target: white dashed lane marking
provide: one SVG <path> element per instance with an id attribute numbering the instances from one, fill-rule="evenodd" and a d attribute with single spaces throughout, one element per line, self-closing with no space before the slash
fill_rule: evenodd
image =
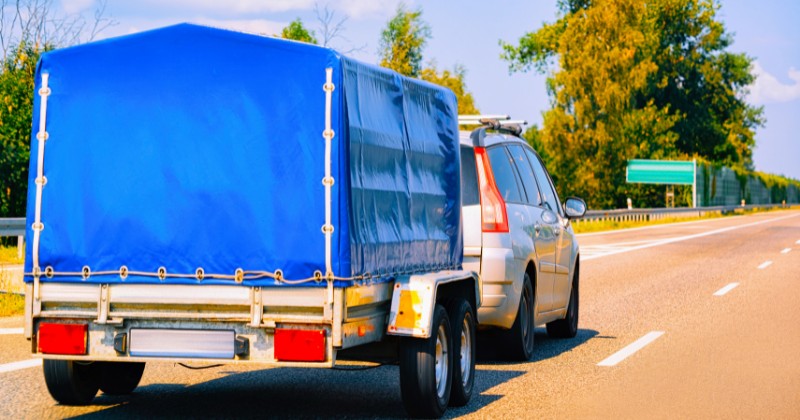
<path id="1" fill-rule="evenodd" d="M 0 335 L 22 334 L 23 334 L 24 330 L 23 328 L 0 328 Z"/>
<path id="2" fill-rule="evenodd" d="M 610 367 L 614 366 L 640 350 L 664 334 L 664 331 L 652 331 L 619 351 L 615 353 L 599 363 L 598 366 Z"/>
<path id="3" fill-rule="evenodd" d="M 781 251 L 782 254 L 786 254 L 792 251 L 792 248 L 786 248 Z"/>
<path id="4" fill-rule="evenodd" d="M 772 261 L 765 261 L 765 262 L 758 266 L 757 268 L 760 269 L 764 269 L 771 265 L 772 263 Z"/>
<path id="5" fill-rule="evenodd" d="M 28 368 L 37 367 L 42 365 L 42 359 L 30 359 L 22 361 L 9 363 L 0 365 L 0 373 L 5 373 Z"/>
<path id="6" fill-rule="evenodd" d="M 739 285 L 739 283 L 733 282 L 735 283 L 731 283 L 719 290 L 712 295 L 716 296 L 722 296 L 724 295 Z"/>

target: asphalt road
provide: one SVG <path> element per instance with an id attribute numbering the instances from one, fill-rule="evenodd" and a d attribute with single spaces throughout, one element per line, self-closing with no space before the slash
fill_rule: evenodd
<path id="1" fill-rule="evenodd" d="M 579 236 L 582 252 L 580 334 L 573 340 L 552 340 L 538 330 L 535 359 L 528 363 L 503 363 L 484 360 L 478 366 L 475 395 L 468 406 L 447 411 L 448 416 L 506 418 L 800 418 L 800 276 L 800 211 L 786 211 Z M 404 417 L 395 365 L 364 371 L 348 371 L 246 368 L 229 366 L 193 371 L 168 363 L 149 363 L 140 387 L 127 398 L 100 395 L 90 407 L 60 407 L 48 395 L 39 366 L 21 367 L 9 363 L 30 361 L 29 344 L 18 331 L 22 320 L 0 318 L 0 418 L 142 417 Z"/>

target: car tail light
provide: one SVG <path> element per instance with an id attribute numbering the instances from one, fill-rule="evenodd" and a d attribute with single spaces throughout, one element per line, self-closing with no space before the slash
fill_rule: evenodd
<path id="1" fill-rule="evenodd" d="M 40 323 L 38 331 L 38 353 L 48 354 L 83 355 L 87 354 L 88 325 L 82 324 Z"/>
<path id="2" fill-rule="evenodd" d="M 319 330 L 276 329 L 274 335 L 274 356 L 276 360 L 285 361 L 294 361 L 321 362 L 325 360 L 325 330 Z"/>
<path id="3" fill-rule="evenodd" d="M 476 163 L 480 192 L 482 227 L 483 232 L 509 232 L 509 228 L 505 203 L 496 185 L 486 149 L 482 147 L 475 147 Z"/>

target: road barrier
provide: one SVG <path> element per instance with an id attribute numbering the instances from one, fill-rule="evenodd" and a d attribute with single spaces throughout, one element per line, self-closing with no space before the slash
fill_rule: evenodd
<path id="1" fill-rule="evenodd" d="M 25 222 L 26 224 L 26 218 L 0 218 L 0 237 L 11 236 L 17 236 L 18 259 L 22 259 L 24 244 L 24 237 L 26 229 Z"/>
<path id="2" fill-rule="evenodd" d="M 783 208 L 791 208 L 791 205 L 775 204 L 756 204 L 743 206 L 739 205 L 690 208 L 627 209 L 607 210 L 593 210 L 587 211 L 585 216 L 577 221 L 578 224 L 595 221 L 612 221 L 616 222 L 635 221 L 654 221 L 666 218 L 698 218 L 707 215 L 741 212 L 748 210 L 759 210 Z"/>

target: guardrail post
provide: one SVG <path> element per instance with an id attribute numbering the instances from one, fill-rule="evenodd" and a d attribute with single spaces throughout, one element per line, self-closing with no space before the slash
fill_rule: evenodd
<path id="1" fill-rule="evenodd" d="M 24 238 L 23 234 L 18 236 L 17 245 L 17 258 L 22 260 L 24 243 Z"/>

